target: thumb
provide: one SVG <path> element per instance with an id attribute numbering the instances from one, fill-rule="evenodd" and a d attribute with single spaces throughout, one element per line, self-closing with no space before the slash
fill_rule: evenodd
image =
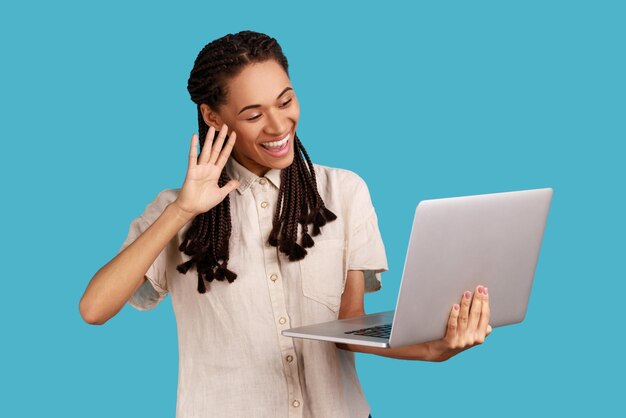
<path id="1" fill-rule="evenodd" d="M 222 187 L 222 189 L 226 196 L 228 194 L 239 187 L 240 186 L 240 182 L 238 180 L 232 179 L 226 184 Z"/>

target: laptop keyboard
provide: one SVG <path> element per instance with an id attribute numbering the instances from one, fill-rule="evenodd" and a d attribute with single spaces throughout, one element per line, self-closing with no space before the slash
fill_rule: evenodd
<path id="1" fill-rule="evenodd" d="M 382 325 L 345 332 L 346 334 L 361 335 L 382 338 L 389 338 L 391 330 L 392 324 L 386 324 Z"/>

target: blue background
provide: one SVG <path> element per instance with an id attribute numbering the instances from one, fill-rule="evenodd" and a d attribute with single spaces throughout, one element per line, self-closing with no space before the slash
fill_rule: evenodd
<path id="1" fill-rule="evenodd" d="M 624 281 L 624 154 L 626 104 L 624 43 L 626 36 L 623 1 L 469 1 L 350 3 L 250 2 L 240 1 L 167 5 L 150 2 L 25 2 L 0 6 L 1 75 L 1 139 L 3 260 L 0 416 L 110 417 L 174 417 L 178 366 L 176 328 L 169 298 L 147 314 L 127 307 L 102 327 L 85 325 L 78 314 L 78 301 L 91 277 L 117 253 L 131 222 L 162 189 L 180 187 L 185 175 L 189 138 L 197 129 L 196 110 L 185 88 L 196 54 L 210 40 L 248 28 L 276 36 L 289 60 L 291 77 L 302 107 L 298 134 L 316 163 L 354 170 L 368 182 L 388 255 L 389 271 L 383 275 L 383 290 L 365 297 L 367 312 L 391 309 L 395 303 L 414 207 L 422 199 L 552 186 L 555 192 L 526 319 L 522 324 L 496 329 L 484 344 L 443 363 L 411 362 L 359 354 L 356 367 L 374 418 L 428 416 L 618 415 L 623 393 Z"/>

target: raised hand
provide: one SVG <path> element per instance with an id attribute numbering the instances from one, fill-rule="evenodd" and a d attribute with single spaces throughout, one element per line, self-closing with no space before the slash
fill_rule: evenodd
<path id="1" fill-rule="evenodd" d="M 489 324 L 490 312 L 488 290 L 485 286 L 477 286 L 473 295 L 470 291 L 466 291 L 462 297 L 460 305 L 458 304 L 453 305 L 448 320 L 446 334 L 443 339 L 431 342 L 432 348 L 437 354 L 438 360 L 444 360 L 476 345 L 482 344 L 487 336 L 491 333 L 492 328 Z"/>
<path id="2" fill-rule="evenodd" d="M 240 183 L 236 180 L 231 180 L 221 188 L 218 184 L 219 178 L 232 150 L 236 140 L 236 134 L 233 130 L 224 146 L 224 142 L 228 127 L 224 123 L 214 144 L 215 127 L 210 127 L 205 140 L 204 145 L 199 156 L 197 151 L 198 137 L 195 133 L 192 137 L 187 172 L 185 180 L 178 197 L 174 202 L 180 209 L 190 217 L 203 213 L 216 206 L 232 191 L 239 187 Z"/>

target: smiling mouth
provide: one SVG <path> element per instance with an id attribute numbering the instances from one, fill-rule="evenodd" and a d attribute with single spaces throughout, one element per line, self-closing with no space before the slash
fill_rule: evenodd
<path id="1" fill-rule="evenodd" d="M 260 145 L 269 150 L 279 150 L 283 148 L 287 144 L 291 137 L 291 132 L 288 132 L 284 138 L 280 140 L 262 143 L 263 144 Z"/>

